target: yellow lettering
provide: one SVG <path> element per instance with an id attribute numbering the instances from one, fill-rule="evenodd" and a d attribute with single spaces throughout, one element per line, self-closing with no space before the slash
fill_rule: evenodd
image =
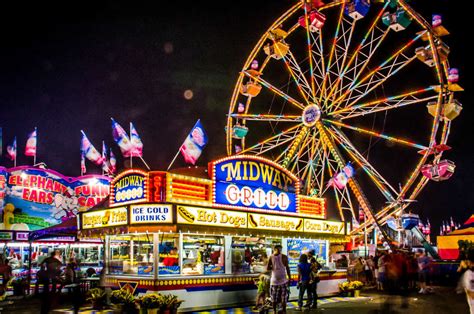
<path id="1" fill-rule="evenodd" d="M 224 165 L 221 166 L 221 170 L 224 171 L 225 171 L 226 169 L 227 173 L 226 181 L 231 181 L 232 179 L 241 180 L 240 171 L 240 166 L 241 162 L 239 161 L 237 161 L 234 166 L 232 163 L 228 163 Z"/>
<path id="2" fill-rule="evenodd" d="M 250 163 L 249 161 L 249 180 L 252 181 L 256 181 L 259 179 L 260 175 L 260 171 L 259 164 L 251 161 Z"/>
<path id="3" fill-rule="evenodd" d="M 247 166 L 248 162 L 246 161 L 241 162 L 243 163 L 243 180 L 248 180 L 247 171 Z"/>
<path id="4" fill-rule="evenodd" d="M 272 183 L 272 185 L 279 188 L 280 189 L 282 188 L 281 181 L 281 172 L 279 170 L 275 170 L 275 175 L 274 179 Z"/>
<path id="5" fill-rule="evenodd" d="M 272 180 L 273 176 L 274 168 L 269 167 L 269 166 L 264 164 L 260 164 L 261 173 L 262 181 L 263 183 L 272 184 Z"/>

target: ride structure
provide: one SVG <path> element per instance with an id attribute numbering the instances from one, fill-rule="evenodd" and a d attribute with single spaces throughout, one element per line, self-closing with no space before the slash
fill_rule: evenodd
<path id="1" fill-rule="evenodd" d="M 452 161 L 441 159 L 444 152 L 450 149 L 447 143 L 452 121 L 461 113 L 462 106 L 455 98 L 455 93 L 464 90 L 458 84 L 459 74 L 457 69 L 451 67 L 448 60 L 450 49 L 441 38 L 449 34 L 440 15 L 434 15 L 431 24 L 403 0 L 369 2 L 364 0 L 322 2 L 305 0 L 298 2 L 275 21 L 261 37 L 250 53 L 238 77 L 229 107 L 226 129 L 227 155 L 246 154 L 264 156 L 277 162 L 301 179 L 301 193 L 326 199 L 328 204 L 337 208 L 341 220 L 356 219 L 356 209 L 361 208 L 367 218 L 351 234 L 358 235 L 374 229 L 391 243 L 395 242 L 385 224 L 390 218 L 402 216 L 410 202 L 415 199 L 430 180 L 437 181 L 449 179 L 456 168 Z M 414 233 L 425 245 L 432 255 L 436 256 L 421 232 L 414 226 Z M 401 181 L 400 191 L 392 186 Z M 383 120 L 383 124 L 376 128 L 377 120 Z"/>

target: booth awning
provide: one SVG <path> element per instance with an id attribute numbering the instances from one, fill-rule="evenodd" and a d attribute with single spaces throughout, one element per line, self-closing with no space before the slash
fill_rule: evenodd
<path id="1" fill-rule="evenodd" d="M 77 240 L 77 219 L 78 218 L 74 217 L 57 225 L 42 229 L 34 231 L 29 233 L 29 241 L 35 241 L 45 239 L 61 237 L 74 237 L 75 240 Z"/>
<path id="2" fill-rule="evenodd" d="M 463 240 L 474 241 L 474 215 L 471 215 L 462 226 L 460 229 L 455 230 L 444 236 L 437 236 L 437 242 L 438 250 L 439 254 L 442 259 L 449 259 L 453 260 L 459 258 L 459 246 L 458 241 Z"/>

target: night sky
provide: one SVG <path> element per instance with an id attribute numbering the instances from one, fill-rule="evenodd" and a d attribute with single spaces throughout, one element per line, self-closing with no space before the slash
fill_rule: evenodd
<path id="1" fill-rule="evenodd" d="M 209 136 L 210 141 L 199 161 L 200 166 L 225 154 L 225 137 L 224 128 L 230 99 L 238 73 L 254 45 L 271 23 L 295 2 L 261 0 L 257 1 L 174 1 L 170 2 L 148 1 L 123 3 L 119 1 L 85 2 L 44 2 L 32 5 L 24 3 L 0 5 L 0 125 L 3 129 L 4 155 L 6 146 L 17 135 L 19 150 L 18 165 L 32 163 L 32 159 L 22 155 L 27 135 L 34 127 L 38 126 L 38 161 L 44 161 L 50 168 L 71 176 L 80 175 L 80 129 L 84 130 L 96 148 L 100 149 L 102 140 L 112 147 L 122 166 L 119 150 L 112 140 L 110 117 L 114 118 L 127 129 L 129 120 L 133 122 L 144 143 L 144 157 L 152 169 L 165 169 L 196 120 L 200 118 Z M 429 20 L 432 13 L 442 13 L 444 24 L 452 34 L 444 39 L 451 48 L 450 64 L 460 69 L 460 84 L 467 90 L 457 97 L 465 105 L 461 115 L 454 121 L 448 144 L 454 148 L 443 156 L 456 162 L 456 172 L 450 180 L 438 183 L 432 182 L 424 189 L 413 209 L 424 218 L 430 218 L 436 234 L 441 221 L 452 217 L 461 223 L 473 212 L 474 196 L 472 192 L 474 171 L 472 140 L 474 125 L 471 121 L 473 110 L 470 101 L 472 93 L 472 54 L 468 49 L 470 12 L 458 4 L 445 0 L 412 1 L 411 5 Z M 88 173 L 99 173 L 100 169 L 88 162 Z M 187 101 L 183 95 L 186 89 L 192 90 L 193 98 Z M 0 160 L 0 165 L 9 167 L 13 164 L 3 156 Z M 174 166 L 185 166 L 180 156 Z"/>

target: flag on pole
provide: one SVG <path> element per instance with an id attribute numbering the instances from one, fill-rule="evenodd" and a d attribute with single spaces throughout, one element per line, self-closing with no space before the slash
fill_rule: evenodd
<path id="1" fill-rule="evenodd" d="M 81 151 L 84 153 L 85 157 L 97 165 L 102 165 L 103 161 L 103 159 L 101 155 L 88 139 L 85 133 L 81 129 L 81 132 L 83 135 L 81 143 Z"/>
<path id="2" fill-rule="evenodd" d="M 204 130 L 200 120 L 198 120 L 180 148 L 180 152 L 181 152 L 186 162 L 194 165 L 201 154 L 203 149 L 207 143 L 208 139 L 207 135 Z"/>
<path id="3" fill-rule="evenodd" d="M 116 165 L 117 161 L 115 156 L 112 150 L 112 148 L 110 148 L 109 162 L 110 168 L 110 173 L 113 174 L 116 172 Z"/>
<path id="4" fill-rule="evenodd" d="M 10 159 L 14 161 L 15 159 L 16 161 L 17 153 L 17 142 L 16 137 L 15 135 L 12 145 L 8 145 L 7 148 L 7 152 Z"/>
<path id="5" fill-rule="evenodd" d="M 131 153 L 132 157 L 142 157 L 143 155 L 143 144 L 132 122 L 130 122 L 130 139 L 132 146 L 132 151 Z"/>
<path id="6" fill-rule="evenodd" d="M 25 156 L 36 156 L 37 146 L 37 128 L 35 127 L 34 131 L 29 134 L 28 137 L 25 148 Z"/>
<path id="7" fill-rule="evenodd" d="M 365 220 L 365 214 L 362 208 L 359 208 L 359 222 L 364 222 Z"/>
<path id="8" fill-rule="evenodd" d="M 132 152 L 133 148 L 132 144 L 125 130 L 112 118 L 111 117 L 112 123 L 112 134 L 115 142 L 116 142 L 120 149 L 124 157 L 130 157 Z"/>
<path id="9" fill-rule="evenodd" d="M 85 156 L 84 150 L 83 152 L 81 148 L 81 175 L 85 174 L 86 173 Z"/>
<path id="10" fill-rule="evenodd" d="M 455 224 L 454 226 L 453 218 L 451 217 L 450 217 L 450 224 L 451 228 L 454 228 Z"/>
<path id="11" fill-rule="evenodd" d="M 109 168 L 107 158 L 107 148 L 104 141 L 102 143 L 102 152 L 101 156 L 103 161 L 102 164 L 102 170 L 107 173 L 109 172 Z"/>

